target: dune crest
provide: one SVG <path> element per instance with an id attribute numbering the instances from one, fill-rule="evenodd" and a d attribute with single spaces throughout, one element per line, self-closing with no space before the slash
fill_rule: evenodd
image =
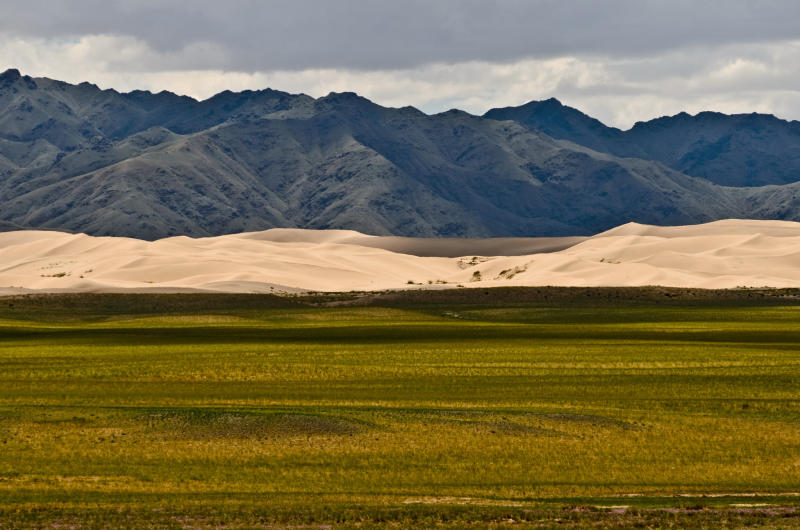
<path id="1" fill-rule="evenodd" d="M 173 237 L 151 242 L 127 238 L 87 236 L 44 231 L 19 231 L 0 233 L 0 294 L 36 291 L 108 292 L 125 291 L 183 292 L 188 291 L 248 292 L 337 291 L 418 288 L 517 286 L 629 286 L 652 285 L 707 288 L 760 287 L 800 287 L 800 223 L 777 221 L 725 220 L 700 225 L 661 227 L 629 223 L 589 238 L 512 238 L 477 240 L 433 240 L 370 236 L 351 231 L 275 230 L 205 238 Z M 488 256 L 478 250 L 503 250 L 504 256 Z M 462 257 L 450 257 L 457 251 Z"/>

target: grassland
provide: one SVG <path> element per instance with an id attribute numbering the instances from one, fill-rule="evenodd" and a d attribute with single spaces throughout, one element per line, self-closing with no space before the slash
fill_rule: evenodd
<path id="1" fill-rule="evenodd" d="M 0 298 L 0 528 L 47 526 L 251 527 L 258 526 L 501 526 L 524 523 L 565 526 L 800 526 L 800 304 L 795 291 L 745 291 L 520 289 L 285 298 L 239 295 L 76 295 Z"/>

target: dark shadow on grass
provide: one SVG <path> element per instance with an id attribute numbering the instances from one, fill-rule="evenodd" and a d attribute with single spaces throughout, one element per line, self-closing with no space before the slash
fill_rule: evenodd
<path id="1" fill-rule="evenodd" d="M 200 408 L 187 408 L 178 410 L 170 409 L 150 412 L 138 418 L 142 422 L 146 423 L 151 430 L 169 439 L 222 439 L 226 438 L 249 439 L 290 438 L 295 437 L 349 435 L 364 432 L 371 427 L 368 423 L 338 416 L 306 413 L 266 413 Z"/>
<path id="2" fill-rule="evenodd" d="M 569 326 L 542 326 L 527 324 L 507 325 L 463 323 L 446 323 L 434 325 L 369 325 L 274 328 L 266 324 L 262 327 L 237 327 L 233 330 L 225 327 L 101 328 L 75 328 L 69 329 L 9 327 L 0 327 L 0 342 L 52 341 L 61 344 L 119 345 L 269 343 L 319 344 L 341 343 L 346 344 L 391 344 L 461 342 L 495 340 L 545 340 L 549 339 L 579 341 L 595 340 L 620 342 L 625 341 L 657 341 L 661 343 L 685 343 L 690 342 L 752 344 L 756 345 L 779 344 L 794 350 L 800 341 L 800 330 L 769 329 L 763 330 L 739 330 L 735 329 L 715 330 L 651 330 Z"/>

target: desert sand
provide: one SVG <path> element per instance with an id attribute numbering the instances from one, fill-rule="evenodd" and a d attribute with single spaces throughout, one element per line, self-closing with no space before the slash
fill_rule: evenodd
<path id="1" fill-rule="evenodd" d="M 763 287 L 800 287 L 800 223 L 777 221 L 727 220 L 700 225 L 660 227 L 630 223 L 589 238 L 510 238 L 482 240 L 443 240 L 437 248 L 436 241 L 368 236 L 357 232 L 337 230 L 325 231 L 282 229 L 205 238 L 173 237 L 151 242 L 126 238 L 102 237 L 47 231 L 16 231 L 0 233 L 0 295 L 30 292 L 117 292 L 124 291 L 161 292 L 206 291 L 235 292 L 357 291 L 414 288 L 518 286 L 636 286 L 651 285 L 706 288 Z M 485 256 L 487 250 L 503 253 L 498 256 Z"/>

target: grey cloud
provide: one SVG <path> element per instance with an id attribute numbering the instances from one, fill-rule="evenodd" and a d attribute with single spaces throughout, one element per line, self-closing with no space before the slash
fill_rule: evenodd
<path id="1" fill-rule="evenodd" d="M 679 48 L 800 39 L 800 2 L 789 0 L 571 0 L 407 0 L 403 1 L 353 0 L 190 0 L 29 0 L 25 2 L 1 1 L 0 31 L 6 35 L 66 39 L 88 34 L 114 34 L 138 38 L 160 53 L 173 53 L 197 43 L 207 43 L 218 52 L 195 58 L 192 66 L 243 71 L 296 70 L 325 67 L 371 70 L 414 67 L 435 62 L 453 63 L 473 60 L 508 62 L 527 57 L 542 58 L 569 55 L 624 57 L 658 54 Z"/>

